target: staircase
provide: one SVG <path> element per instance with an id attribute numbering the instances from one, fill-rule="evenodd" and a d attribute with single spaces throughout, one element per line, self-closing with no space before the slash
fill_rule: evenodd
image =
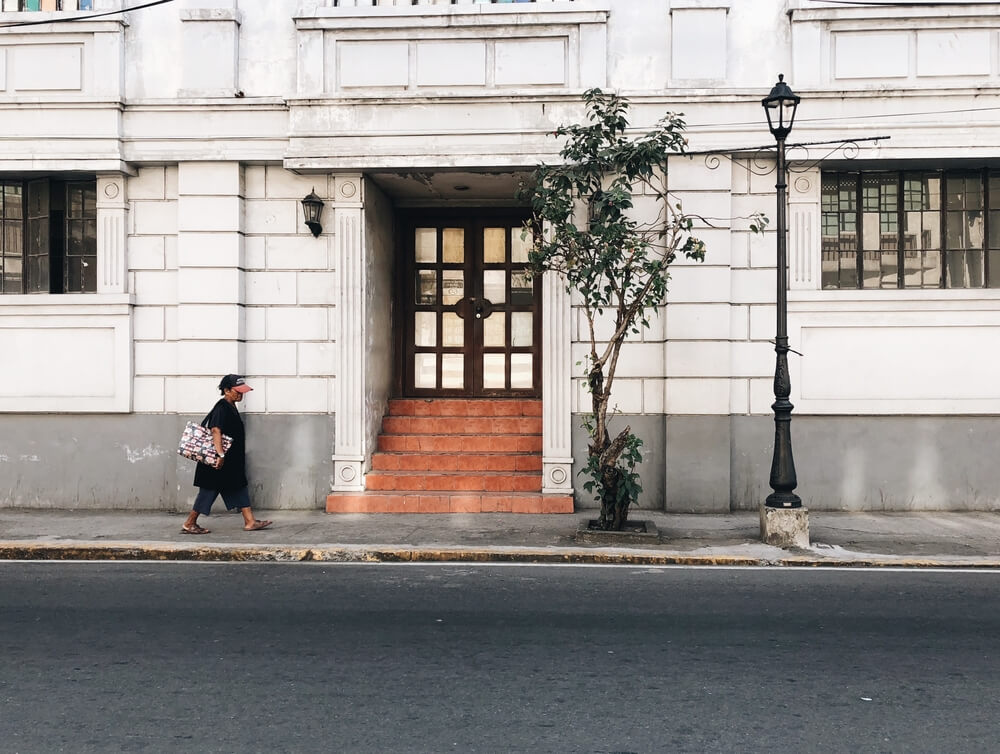
<path id="1" fill-rule="evenodd" d="M 542 495 L 542 425 L 540 400 L 502 399 L 392 399 L 372 461 L 372 469 L 365 477 L 365 492 L 341 492 L 328 495 L 326 510 L 330 513 L 475 513 L 484 512 L 540 513 L 573 513 L 573 498 L 569 495 Z"/>

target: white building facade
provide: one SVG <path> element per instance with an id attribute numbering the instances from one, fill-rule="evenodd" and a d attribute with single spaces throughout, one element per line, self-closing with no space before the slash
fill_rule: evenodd
<path id="1" fill-rule="evenodd" d="M 906 7 L 791 0 L 542 0 L 535 2 L 301 2 L 290 0 L 180 0 L 124 13 L 120 0 L 3 0 L 0 35 L 0 507 L 184 509 L 194 497 L 191 464 L 175 455 L 183 423 L 209 411 L 220 375 L 239 372 L 255 387 L 245 404 L 253 501 L 258 507 L 325 509 L 329 497 L 372 491 L 380 433 L 392 401 L 505 400 L 537 402 L 541 428 L 536 463 L 541 497 L 592 507 L 577 472 L 586 453 L 583 318 L 557 278 L 525 279 L 516 188 L 538 162 L 557 160 L 556 127 L 583 119 L 582 92 L 596 86 L 628 96 L 631 124 L 641 132 L 669 111 L 684 113 L 691 152 L 668 165 L 668 185 L 687 212 L 704 217 L 705 262 L 676 264 L 667 305 L 623 351 L 614 403 L 644 442 L 642 507 L 681 511 L 755 509 L 770 492 L 776 275 L 774 223 L 762 237 L 748 231 L 752 213 L 775 214 L 774 151 L 760 103 L 780 73 L 802 99 L 790 143 L 788 180 L 789 324 L 795 460 L 803 503 L 814 510 L 994 509 L 1000 506 L 1000 471 L 991 456 L 1000 443 L 1000 360 L 992 352 L 1000 324 L 1000 4 L 947 2 Z M 325 202 L 317 237 L 304 224 L 302 199 L 312 191 Z"/>

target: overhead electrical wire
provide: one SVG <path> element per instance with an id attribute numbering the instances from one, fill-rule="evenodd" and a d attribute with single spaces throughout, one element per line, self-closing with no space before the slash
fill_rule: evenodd
<path id="1" fill-rule="evenodd" d="M 893 113 L 882 113 L 862 115 L 839 116 L 816 118 L 797 118 L 796 124 L 808 123 L 817 125 L 829 122 L 846 121 L 853 121 L 937 115 L 1000 111 L 1000 105 L 988 107 L 939 110 L 917 111 Z M 744 126 L 751 127 L 760 125 L 760 121 L 751 121 L 722 123 L 700 124 L 685 123 L 686 130 L 699 129 L 709 129 Z"/>
<path id="2" fill-rule="evenodd" d="M 807 0 L 813 3 L 864 6 L 893 7 L 907 8 L 920 7 L 924 7 L 932 5 L 951 4 L 946 0 L 942 3 L 942 0 Z M 961 4 L 966 5 L 992 5 L 996 3 L 992 0 L 962 0 Z"/>
<path id="3" fill-rule="evenodd" d="M 0 28 L 7 28 L 31 26 L 61 23 L 67 23 L 120 14 L 173 2 L 175 0 L 151 0 L 153 1 L 134 6 L 108 11 L 78 15 L 50 18 L 43 20 L 22 21 L 0 24 Z"/>

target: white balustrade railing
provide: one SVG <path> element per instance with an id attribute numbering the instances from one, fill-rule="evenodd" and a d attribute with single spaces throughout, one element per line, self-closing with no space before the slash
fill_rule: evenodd
<path id="1" fill-rule="evenodd" d="M 325 0 L 324 5 L 330 7 L 382 7 L 405 6 L 454 5 L 503 4 L 538 3 L 553 2 L 557 0 Z"/>
<path id="2" fill-rule="evenodd" d="M 323 5 L 327 7 L 382 7 L 405 6 L 455 5 L 545 3 L 553 2 L 557 0 L 323 0 Z M 28 11 L 80 11 L 100 10 L 109 3 L 99 0 L 0 0 L 0 10 L 7 12 Z"/>
<path id="3" fill-rule="evenodd" d="M 0 0 L 0 11 L 7 12 L 30 12 L 35 11 L 44 12 L 67 11 L 91 11 L 100 9 L 94 0 Z"/>

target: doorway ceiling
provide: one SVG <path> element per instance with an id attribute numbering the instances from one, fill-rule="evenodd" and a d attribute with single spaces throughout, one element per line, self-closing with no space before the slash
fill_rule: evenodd
<path id="1" fill-rule="evenodd" d="M 375 172 L 366 174 L 398 205 L 468 204 L 498 206 L 519 206 L 523 204 L 517 200 L 516 195 L 519 184 L 530 179 L 530 171 L 482 172 L 454 171 L 439 171 Z"/>

